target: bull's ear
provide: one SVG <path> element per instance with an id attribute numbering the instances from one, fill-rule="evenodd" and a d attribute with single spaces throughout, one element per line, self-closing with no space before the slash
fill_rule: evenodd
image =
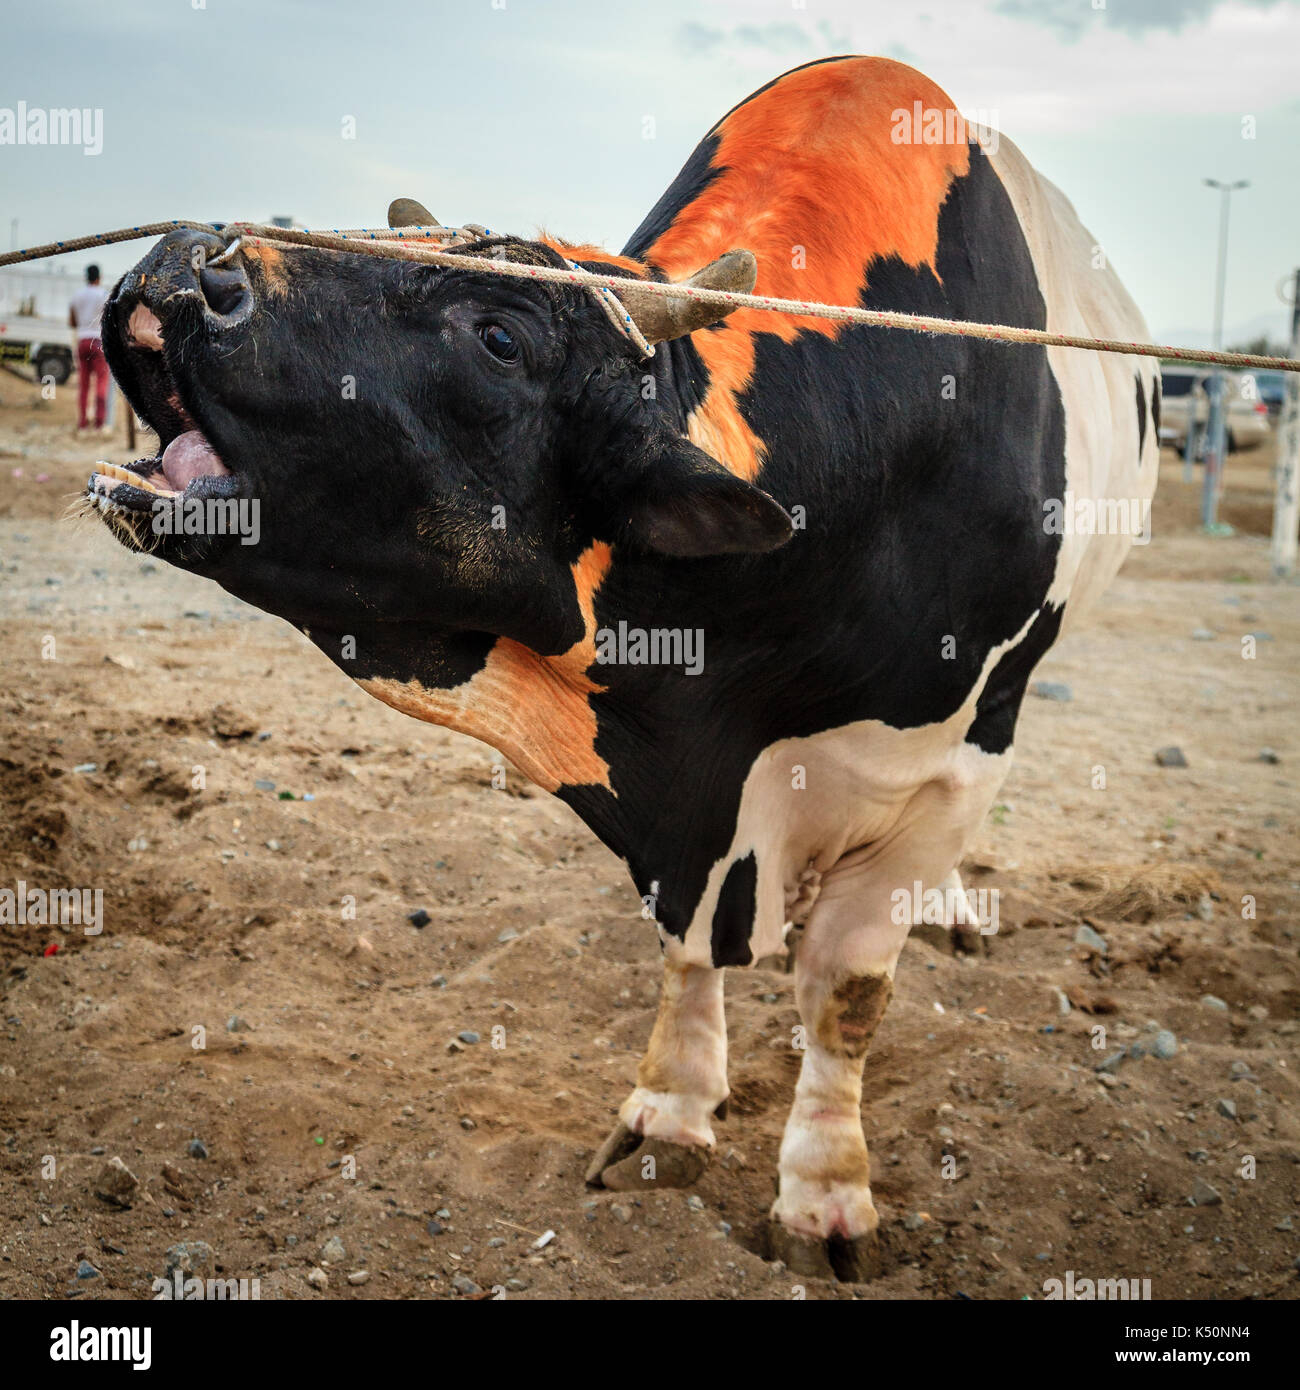
<path id="1" fill-rule="evenodd" d="M 607 502 L 611 539 L 674 557 L 697 557 L 770 551 L 786 543 L 794 533 L 790 516 L 771 496 L 735 475 L 683 437 L 666 432 L 657 435 L 637 461 L 640 465 Z"/>

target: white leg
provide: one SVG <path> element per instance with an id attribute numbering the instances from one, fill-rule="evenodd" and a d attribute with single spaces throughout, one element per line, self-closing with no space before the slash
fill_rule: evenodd
<path id="1" fill-rule="evenodd" d="M 871 1195 L 869 1158 L 861 1120 L 862 1075 L 866 1053 L 890 1000 L 897 961 L 911 926 L 915 886 L 961 888 L 954 866 L 997 793 L 1010 758 L 968 759 L 967 776 L 922 790 L 902 820 L 902 828 L 886 841 L 851 852 L 823 876 L 820 894 L 810 914 L 796 960 L 797 999 L 806 1034 L 806 1050 L 780 1153 L 778 1196 L 772 1209 L 771 1248 L 797 1273 L 858 1279 L 873 1277 L 880 1261 L 875 1236 L 880 1221 Z"/>
<path id="2" fill-rule="evenodd" d="M 684 1186 L 695 1180 L 703 1170 L 715 1139 L 711 1119 L 728 1094 L 723 970 L 675 964 L 666 963 L 659 1009 L 647 1050 L 637 1069 L 637 1085 L 620 1108 L 618 1125 L 595 1156 L 586 1179 L 617 1190 L 634 1190 L 643 1186 Z"/>

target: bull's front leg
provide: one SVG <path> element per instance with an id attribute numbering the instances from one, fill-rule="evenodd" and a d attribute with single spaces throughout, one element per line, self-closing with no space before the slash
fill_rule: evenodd
<path id="1" fill-rule="evenodd" d="M 682 1187 L 693 1183 L 705 1169 L 715 1139 L 711 1121 L 721 1111 L 728 1093 L 723 969 L 666 964 L 658 1013 L 647 1050 L 637 1069 L 637 1085 L 619 1109 L 619 1122 L 594 1157 L 586 1176 L 588 1182 L 621 1192 L 651 1187 Z"/>

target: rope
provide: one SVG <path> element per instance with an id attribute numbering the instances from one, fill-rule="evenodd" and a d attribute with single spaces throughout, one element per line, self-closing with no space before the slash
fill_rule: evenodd
<path id="1" fill-rule="evenodd" d="M 598 298 L 613 322 L 649 355 L 649 347 L 613 293 L 628 286 L 628 278 L 594 274 L 569 262 L 567 268 L 461 255 L 417 243 L 464 241 L 468 235 L 488 235 L 488 229 L 472 225 L 463 228 L 333 229 L 329 232 L 282 228 L 252 223 L 217 224 L 177 220 L 148 224 L 1 254 L 0 267 L 133 239 L 163 235 L 177 229 L 232 233 L 250 245 L 283 243 L 421 261 L 474 271 L 576 285 L 604 293 Z M 1044 330 L 958 320 L 703 288 L 649 280 L 635 280 L 637 292 L 688 298 L 713 307 L 754 309 L 915 332 L 1161 358 L 1223 366 L 1300 372 L 1300 360 L 1262 355 L 1186 348 L 1048 332 Z"/>

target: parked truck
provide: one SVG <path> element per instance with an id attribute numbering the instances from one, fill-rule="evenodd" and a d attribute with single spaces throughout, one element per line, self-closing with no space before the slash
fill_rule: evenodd
<path id="1" fill-rule="evenodd" d="M 0 270 L 0 360 L 15 366 L 30 365 L 38 381 L 50 379 L 60 386 L 69 379 L 75 364 L 75 341 L 73 332 L 68 325 L 68 314 L 72 296 L 81 283 L 77 276 L 61 270 L 14 267 Z"/>

